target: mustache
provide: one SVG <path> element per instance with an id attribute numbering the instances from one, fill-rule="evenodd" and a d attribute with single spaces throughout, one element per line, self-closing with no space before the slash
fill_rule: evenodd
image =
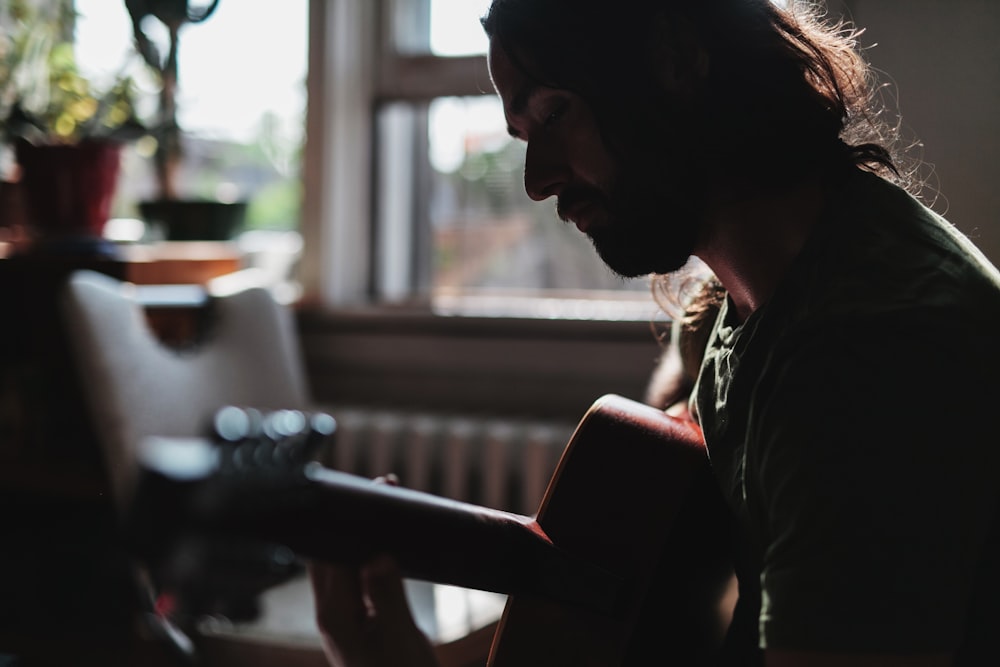
<path id="1" fill-rule="evenodd" d="M 608 197 L 601 191 L 588 186 L 570 186 L 563 190 L 559 195 L 557 201 L 556 211 L 559 218 L 564 221 L 568 221 L 568 216 L 571 211 L 582 205 L 593 204 L 597 204 L 605 207 L 609 207 Z"/>

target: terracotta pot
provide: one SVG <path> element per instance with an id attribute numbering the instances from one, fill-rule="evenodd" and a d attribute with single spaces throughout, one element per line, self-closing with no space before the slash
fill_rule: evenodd
<path id="1" fill-rule="evenodd" d="M 43 246 L 81 253 L 107 253 L 109 245 L 103 238 L 103 231 L 110 214 L 119 174 L 121 158 L 121 143 L 98 141 L 84 141 L 75 145 L 35 145 L 21 140 L 16 146 L 16 157 L 21 169 L 21 183 L 28 223 L 36 231 Z"/>

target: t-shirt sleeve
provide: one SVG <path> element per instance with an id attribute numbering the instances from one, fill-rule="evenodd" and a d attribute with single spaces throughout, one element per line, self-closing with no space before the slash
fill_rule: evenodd
<path id="1" fill-rule="evenodd" d="M 986 426 L 1000 407 L 995 389 L 986 390 L 987 375 L 998 368 L 983 334 L 940 317 L 915 316 L 838 326 L 783 347 L 768 374 L 770 387 L 757 410 L 746 467 L 751 510 L 762 528 L 762 577 L 761 642 L 765 647 L 845 651 L 949 651 L 959 645 L 980 551 L 997 506 L 997 445 Z M 942 347 L 944 341 L 969 341 L 959 349 Z"/>

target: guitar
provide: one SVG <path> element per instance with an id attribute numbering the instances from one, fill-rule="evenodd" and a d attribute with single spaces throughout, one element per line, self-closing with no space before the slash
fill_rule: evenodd
<path id="1" fill-rule="evenodd" d="M 209 535 L 228 544 L 278 544 L 305 558 L 359 563 L 377 553 L 391 553 L 406 577 L 508 594 L 508 601 L 493 641 L 488 666 L 621 665 L 649 649 L 635 639 L 636 628 L 645 625 L 645 635 L 673 643 L 672 653 L 689 654 L 711 650 L 712 632 L 702 630 L 706 605 L 694 601 L 720 587 L 723 576 L 717 564 L 721 507 L 699 428 L 650 407 L 613 394 L 598 399 L 583 417 L 563 453 L 535 516 L 514 514 L 386 484 L 312 463 L 276 470 L 223 464 L 218 447 L 206 440 L 155 439 L 144 444 L 140 459 L 142 471 L 131 508 L 130 533 L 140 556 L 165 572 L 170 564 L 168 542 L 178 543 L 178 536 Z"/>

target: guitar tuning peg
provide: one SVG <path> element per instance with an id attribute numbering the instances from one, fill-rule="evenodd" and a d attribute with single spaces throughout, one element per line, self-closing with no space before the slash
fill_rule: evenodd
<path id="1" fill-rule="evenodd" d="M 265 435 L 275 441 L 280 441 L 303 433 L 307 427 L 307 421 L 304 413 L 298 410 L 283 409 L 271 412 L 266 415 L 263 425 Z"/>
<path id="2" fill-rule="evenodd" d="M 337 426 L 335 418 L 329 414 L 321 412 L 317 412 L 310 415 L 310 432 L 320 437 L 327 437 L 331 435 L 335 432 Z"/>
<path id="3" fill-rule="evenodd" d="M 329 437 L 335 433 L 337 426 L 336 421 L 331 415 L 321 412 L 314 412 L 309 415 L 308 431 L 305 436 L 296 455 L 299 460 L 306 460 L 312 458 Z"/>
<path id="4" fill-rule="evenodd" d="M 244 409 L 234 406 L 224 406 L 216 411 L 213 417 L 212 424 L 213 432 L 218 440 L 233 443 L 238 442 L 247 438 L 251 429 L 251 416 Z"/>
<path id="5" fill-rule="evenodd" d="M 247 416 L 249 422 L 249 426 L 247 434 L 247 438 L 260 439 L 265 433 L 264 423 L 266 418 L 264 413 L 260 409 L 249 407 L 243 408 Z"/>

